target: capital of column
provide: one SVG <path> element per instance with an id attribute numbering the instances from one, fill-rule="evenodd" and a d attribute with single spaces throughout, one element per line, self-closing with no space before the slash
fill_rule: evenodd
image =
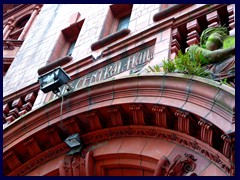
<path id="1" fill-rule="evenodd" d="M 40 12 L 42 5 L 38 4 L 33 8 L 33 13 L 35 10 L 38 14 Z"/>
<path id="2" fill-rule="evenodd" d="M 15 20 L 15 19 L 12 15 L 7 21 L 7 25 L 11 25 Z"/>

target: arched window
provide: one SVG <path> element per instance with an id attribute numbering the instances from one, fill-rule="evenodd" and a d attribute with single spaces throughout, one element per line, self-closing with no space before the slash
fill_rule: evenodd
<path id="1" fill-rule="evenodd" d="M 18 38 L 23 30 L 26 24 L 30 18 L 31 14 L 29 14 L 25 16 L 16 22 L 15 27 L 13 31 L 9 36 L 10 39 L 18 39 Z"/>

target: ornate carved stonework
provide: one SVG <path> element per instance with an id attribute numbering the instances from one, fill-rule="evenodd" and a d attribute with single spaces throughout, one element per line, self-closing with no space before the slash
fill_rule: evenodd
<path id="1" fill-rule="evenodd" d="M 178 110 L 174 113 L 176 114 L 174 115 L 178 117 L 178 121 L 177 126 L 179 131 L 187 134 L 191 134 L 191 120 L 193 123 L 193 118 L 191 116 L 188 112 L 180 111 L 182 110 Z"/>
<path id="2" fill-rule="evenodd" d="M 97 112 L 95 111 L 90 111 L 92 112 L 87 112 L 85 115 L 85 116 L 89 122 L 90 126 L 90 129 L 94 131 L 95 130 L 102 129 L 102 125 L 101 125 L 99 117 Z"/>
<path id="3" fill-rule="evenodd" d="M 129 107 L 130 108 L 128 109 L 132 111 L 134 124 L 139 125 L 137 124 L 142 125 L 146 124 L 145 123 L 144 121 L 144 117 L 143 106 L 142 105 L 132 105 Z"/>
<path id="4" fill-rule="evenodd" d="M 129 127 L 125 127 L 113 128 L 105 129 L 96 133 L 97 132 L 93 133 L 86 134 L 81 136 L 82 141 L 85 142 L 91 143 L 98 142 L 106 140 L 113 138 L 135 136 L 158 138 L 159 139 L 164 140 L 182 145 L 197 152 L 204 156 L 208 159 L 212 161 L 225 172 L 232 175 L 231 171 L 233 168 L 226 159 L 223 159 L 213 151 L 210 150 L 198 143 L 194 140 L 187 139 L 185 136 L 181 136 L 181 134 L 177 134 L 173 132 L 175 131 L 169 130 L 164 130 L 164 128 L 159 128 L 158 130 L 155 126 L 154 128 L 150 126 L 149 127 L 137 126 L 131 126 Z"/>
<path id="5" fill-rule="evenodd" d="M 59 162 L 59 172 L 60 176 L 72 176 L 73 172 L 72 167 L 72 161 L 73 157 L 72 156 L 68 156 L 66 155 L 63 160 Z"/>
<path id="6" fill-rule="evenodd" d="M 187 154 L 185 153 L 183 157 L 180 154 L 175 157 L 172 164 L 170 164 L 170 161 L 164 156 L 161 157 L 158 163 L 155 171 L 154 176 L 182 176 L 186 175 L 190 172 L 193 172 L 194 171 L 196 167 L 196 163 L 195 162 L 196 160 L 192 154 Z M 190 177 L 192 174 L 195 176 L 196 174 L 194 173 L 191 173 Z"/>
<path id="7" fill-rule="evenodd" d="M 195 159 L 193 155 L 189 154 L 184 154 L 184 157 L 180 156 L 182 155 L 177 155 L 175 158 L 173 163 L 169 168 L 166 174 L 166 176 L 181 176 L 185 175 L 190 172 L 193 172 L 196 167 L 196 163 L 194 162 L 198 159 Z"/>
<path id="8" fill-rule="evenodd" d="M 24 147 L 25 145 L 27 149 L 29 154 L 30 154 L 30 156 L 34 157 L 36 155 L 41 153 L 41 150 L 39 146 L 34 138 L 31 138 L 29 139 L 24 142 Z"/>
<path id="9" fill-rule="evenodd" d="M 213 144 L 213 131 L 212 124 L 209 123 L 204 121 L 202 118 L 198 123 L 201 127 L 201 140 L 207 143 L 212 146 Z"/>
<path id="10" fill-rule="evenodd" d="M 14 153 L 16 152 L 11 151 L 9 152 L 3 156 L 3 160 L 6 161 L 11 170 L 14 170 L 21 165 L 21 163 L 16 154 Z"/>
<path id="11" fill-rule="evenodd" d="M 7 39 L 9 40 L 3 40 L 3 49 L 6 50 L 14 50 L 15 47 L 21 47 L 22 43 L 24 42 L 20 40 L 11 40 Z"/>
<path id="12" fill-rule="evenodd" d="M 121 115 L 120 108 L 118 107 L 112 107 L 114 108 L 109 108 L 108 111 L 110 113 L 112 125 L 115 126 L 119 126 L 123 125 L 122 117 Z"/>
<path id="13" fill-rule="evenodd" d="M 7 175 L 12 176 L 23 176 L 30 172 L 36 168 L 50 160 L 51 160 L 69 151 L 69 149 L 65 143 L 63 143 L 53 148 L 43 152 L 34 158 L 29 161 L 25 162 L 22 166 L 18 165 L 18 168 L 14 171 Z"/>
<path id="14" fill-rule="evenodd" d="M 155 121 L 156 125 L 160 127 L 169 128 L 172 124 L 172 115 L 169 111 L 165 106 L 153 106 L 152 109 L 153 112 L 155 112 L 155 117 L 156 117 Z"/>

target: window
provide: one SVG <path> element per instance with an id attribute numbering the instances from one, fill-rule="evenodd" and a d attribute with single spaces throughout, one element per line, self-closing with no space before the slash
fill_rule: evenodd
<path id="1" fill-rule="evenodd" d="M 123 29 L 128 28 L 128 24 L 129 25 L 132 8 L 133 5 L 131 4 L 113 4 L 112 6 L 111 4 L 109 11 L 105 20 L 104 27 L 101 33 L 100 38 L 100 39 Z"/>
<path id="2" fill-rule="evenodd" d="M 80 20 L 82 21 L 77 22 L 66 28 L 61 31 L 59 36 L 55 45 L 51 56 L 48 62 L 54 61 L 62 57 L 67 56 L 72 56 L 72 54 L 74 50 L 76 42 L 83 24 L 84 20 Z"/>
<path id="3" fill-rule="evenodd" d="M 130 17 L 131 16 L 126 16 L 122 18 L 121 17 L 118 24 L 117 31 L 119 31 L 123 29 L 128 28 Z"/>
<path id="4" fill-rule="evenodd" d="M 71 56 L 75 45 L 76 44 L 76 40 L 70 43 L 70 48 L 69 46 L 68 50 L 66 54 L 67 56 Z"/>
<path id="5" fill-rule="evenodd" d="M 29 14 L 19 20 L 15 25 L 15 27 L 13 31 L 9 36 L 10 39 L 18 39 L 18 38 L 22 32 L 24 28 L 24 27 L 30 18 L 31 14 Z"/>

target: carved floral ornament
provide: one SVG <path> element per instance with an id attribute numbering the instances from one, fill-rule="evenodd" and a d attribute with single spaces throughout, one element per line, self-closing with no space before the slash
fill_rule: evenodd
<path id="1" fill-rule="evenodd" d="M 180 155 L 180 154 L 175 157 L 172 164 L 170 164 L 170 162 L 168 158 L 164 156 L 162 156 L 158 162 L 157 167 L 154 173 L 154 176 L 183 176 L 188 174 L 189 173 L 194 171 L 196 167 L 196 165 L 195 161 L 197 161 L 193 155 L 185 153 L 184 156 Z M 196 176 L 196 174 L 195 173 L 191 173 L 190 176 Z"/>

